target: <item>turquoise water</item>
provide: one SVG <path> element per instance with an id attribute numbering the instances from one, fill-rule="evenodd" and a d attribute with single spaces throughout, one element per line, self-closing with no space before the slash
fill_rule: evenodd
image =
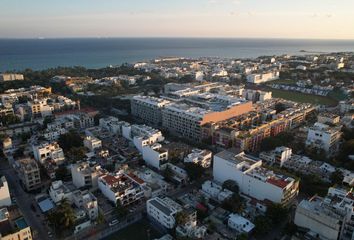
<path id="1" fill-rule="evenodd" d="M 15 219 L 15 223 L 19 229 L 23 229 L 27 227 L 28 227 L 28 226 L 24 218 L 20 218 L 16 220 Z"/>
<path id="2" fill-rule="evenodd" d="M 0 39 L 0 71 L 13 70 L 22 70 L 26 68 L 39 69 L 61 66 L 84 66 L 90 68 L 95 68 L 104 67 L 110 65 L 119 65 L 126 62 L 132 62 L 164 56 L 209 57 L 224 57 L 233 58 L 256 57 L 262 55 L 301 54 L 300 50 L 324 52 L 349 51 L 354 51 L 354 40 L 302 40 L 280 39 L 222 39 L 200 38 L 101 38 L 81 39 Z"/>

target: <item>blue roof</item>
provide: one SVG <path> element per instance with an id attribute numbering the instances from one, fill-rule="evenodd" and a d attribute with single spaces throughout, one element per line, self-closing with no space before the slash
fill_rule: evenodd
<path id="1" fill-rule="evenodd" d="M 39 202 L 38 203 L 39 206 L 42 212 L 44 213 L 54 208 L 55 207 L 53 202 L 48 198 L 44 199 L 43 201 Z"/>

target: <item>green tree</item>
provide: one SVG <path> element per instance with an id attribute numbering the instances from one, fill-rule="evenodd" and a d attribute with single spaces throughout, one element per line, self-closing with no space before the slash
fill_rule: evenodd
<path id="1" fill-rule="evenodd" d="M 184 225 L 188 222 L 189 218 L 188 214 L 185 211 L 181 211 L 177 213 L 176 216 L 176 224 L 179 225 Z"/>
<path id="2" fill-rule="evenodd" d="M 342 184 L 343 179 L 344 177 L 341 171 L 337 169 L 335 170 L 337 171 L 335 171 L 331 174 L 330 179 L 333 185 L 334 184 Z"/>
<path id="3" fill-rule="evenodd" d="M 86 156 L 86 154 L 87 152 L 85 147 L 73 147 L 67 151 L 66 155 L 71 163 L 75 163 L 79 161 L 82 161 Z"/>
<path id="4" fill-rule="evenodd" d="M 237 240 L 248 240 L 249 239 L 247 234 L 245 233 L 241 233 L 243 234 L 238 235 L 236 239 Z"/>
<path id="5" fill-rule="evenodd" d="M 288 210 L 281 205 L 279 204 L 272 204 L 267 207 L 266 216 L 267 218 L 271 220 L 271 222 L 275 225 L 279 224 L 284 221 L 286 220 L 288 214 Z"/>
<path id="6" fill-rule="evenodd" d="M 204 171 L 203 167 L 200 166 L 196 164 L 192 163 L 185 163 L 185 170 L 186 170 L 188 175 L 191 180 L 196 180 L 202 177 Z"/>
<path id="7" fill-rule="evenodd" d="M 9 115 L 4 115 L 0 116 L 0 121 L 2 125 L 6 126 L 18 123 L 22 122 L 21 121 L 16 115 L 12 114 L 7 114 Z"/>
<path id="8" fill-rule="evenodd" d="M 53 212 L 48 215 L 48 220 L 55 228 L 57 232 L 60 232 L 60 230 L 65 230 L 72 229 L 74 225 L 75 221 L 75 215 L 74 211 L 69 202 L 68 199 L 64 198 L 65 199 L 62 199 L 57 207 Z"/>
<path id="9" fill-rule="evenodd" d="M 69 172 L 65 166 L 60 166 L 59 168 L 55 170 L 55 174 L 56 180 L 60 180 L 64 181 L 68 179 L 69 173 Z"/>
<path id="10" fill-rule="evenodd" d="M 77 131 L 73 130 L 72 130 L 68 132 L 68 133 L 60 135 L 58 142 L 61 148 L 65 151 L 67 151 L 74 147 L 82 147 L 83 145 L 83 139 Z"/>
<path id="11" fill-rule="evenodd" d="M 270 221 L 267 217 L 260 215 L 256 217 L 254 221 L 255 226 L 255 230 L 254 231 L 256 236 L 263 236 L 269 232 L 270 231 L 272 226 Z"/>
<path id="12" fill-rule="evenodd" d="M 122 205 L 120 201 L 118 199 L 116 203 L 115 211 L 118 217 L 121 218 L 125 217 L 128 213 L 128 211 L 126 207 Z"/>
<path id="13" fill-rule="evenodd" d="M 226 189 L 233 192 L 237 194 L 239 194 L 239 187 L 237 183 L 233 180 L 230 179 L 225 181 L 224 182 L 222 186 L 223 189 Z"/>
<path id="14" fill-rule="evenodd" d="M 225 199 L 222 203 L 222 208 L 223 208 L 228 211 L 238 213 L 242 213 L 245 207 L 244 201 L 240 196 L 239 194 L 234 193 L 232 196 L 232 197 Z"/>

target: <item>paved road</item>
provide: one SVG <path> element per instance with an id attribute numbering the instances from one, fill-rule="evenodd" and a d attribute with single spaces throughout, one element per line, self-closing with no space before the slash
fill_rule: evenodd
<path id="1" fill-rule="evenodd" d="M 13 195 L 16 199 L 16 202 L 22 213 L 28 225 L 31 227 L 33 235 L 33 239 L 44 240 L 49 239 L 46 228 L 43 224 L 42 220 L 38 217 L 36 215 L 31 209 L 31 204 L 34 200 L 32 196 L 24 191 L 20 185 L 19 180 L 14 170 L 7 164 L 2 161 L 0 167 L 0 174 L 5 176 L 9 185 L 9 188 Z"/>

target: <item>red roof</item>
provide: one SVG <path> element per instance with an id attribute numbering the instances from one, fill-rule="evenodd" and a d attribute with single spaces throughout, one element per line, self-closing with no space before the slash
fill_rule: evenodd
<path id="1" fill-rule="evenodd" d="M 280 179 L 270 178 L 266 180 L 268 181 L 267 182 L 283 189 L 284 188 L 288 185 L 288 182 L 284 180 Z"/>
<path id="2" fill-rule="evenodd" d="M 113 185 L 115 183 L 119 181 L 119 178 L 117 178 L 111 175 L 106 175 L 101 178 L 109 185 Z"/>
<path id="3" fill-rule="evenodd" d="M 134 181 L 138 183 L 139 184 L 144 184 L 145 182 L 140 178 L 134 174 L 132 173 L 128 173 L 127 175 Z"/>

